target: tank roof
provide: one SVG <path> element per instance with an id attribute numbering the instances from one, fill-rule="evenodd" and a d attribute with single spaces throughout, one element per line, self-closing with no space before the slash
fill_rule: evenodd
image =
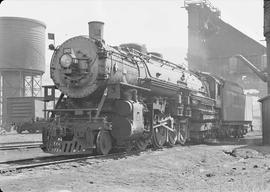
<path id="1" fill-rule="evenodd" d="M 8 17 L 10 16 L 6 17 L 7 16 L 3 17 L 0 17 L 0 20 L 18 20 L 31 22 L 42 25 L 43 26 L 46 28 L 46 24 L 43 22 L 35 19 L 20 17 Z"/>

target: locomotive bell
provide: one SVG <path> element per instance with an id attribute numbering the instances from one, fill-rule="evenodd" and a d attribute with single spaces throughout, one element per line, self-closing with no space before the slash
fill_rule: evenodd
<path id="1" fill-rule="evenodd" d="M 103 31 L 104 23 L 99 21 L 92 21 L 88 23 L 89 29 L 89 37 L 92 38 L 100 40 L 103 40 Z"/>

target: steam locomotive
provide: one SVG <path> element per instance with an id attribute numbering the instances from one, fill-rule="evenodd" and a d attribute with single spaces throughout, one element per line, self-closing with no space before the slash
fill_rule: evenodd
<path id="1" fill-rule="evenodd" d="M 60 90 L 61 94 L 53 110 L 49 110 L 51 119 L 49 126 L 44 129 L 42 134 L 43 142 L 42 149 L 46 152 L 57 154 L 68 154 L 89 153 L 107 154 L 114 148 L 122 148 L 129 149 L 135 147 L 141 150 L 145 149 L 150 144 L 157 148 L 161 148 L 165 145 L 173 146 L 178 143 L 184 145 L 187 140 L 201 140 L 208 138 L 223 136 L 242 136 L 246 132 L 246 128 L 251 122 L 245 120 L 245 96 L 241 87 L 235 83 L 227 81 L 207 73 L 190 71 L 184 66 L 173 63 L 162 58 L 160 54 L 147 52 L 145 47 L 137 44 L 124 44 L 114 47 L 106 45 L 103 39 L 103 29 L 104 23 L 95 21 L 89 23 L 89 36 L 77 36 L 69 39 L 56 48 L 52 44 L 49 49 L 54 50 L 50 66 L 50 75 L 54 82 L 53 93 L 55 88 Z M 45 99 L 52 96 L 51 91 L 45 90 Z"/>

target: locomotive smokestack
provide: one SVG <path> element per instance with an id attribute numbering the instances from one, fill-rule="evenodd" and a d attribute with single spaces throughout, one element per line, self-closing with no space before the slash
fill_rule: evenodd
<path id="1" fill-rule="evenodd" d="M 89 38 L 95 38 L 93 39 L 103 40 L 103 31 L 104 23 L 99 21 L 92 21 L 88 23 L 89 29 Z"/>

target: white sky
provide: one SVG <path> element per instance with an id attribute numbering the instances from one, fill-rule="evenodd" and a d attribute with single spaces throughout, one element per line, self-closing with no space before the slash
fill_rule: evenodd
<path id="1" fill-rule="evenodd" d="M 188 43 L 187 39 L 188 35 L 187 28 L 187 11 L 183 7 L 184 3 L 183 0 L 67 0 L 4 0 L 0 6 L 0 16 L 8 16 L 25 17 L 40 20 L 47 24 L 47 32 L 55 33 L 56 37 L 56 44 L 60 44 L 68 38 L 78 35 L 84 35 L 88 34 L 88 22 L 94 20 L 100 20 L 105 22 L 104 38 L 106 42 L 111 45 L 116 45 L 129 42 L 134 42 L 146 44 L 148 51 L 154 51 L 161 52 L 165 58 L 180 63 L 184 62 L 184 58 L 186 55 Z M 225 21 L 256 40 L 259 41 L 264 39 L 263 32 L 263 0 L 211 0 L 212 4 L 221 10 L 221 18 Z M 49 64 L 51 52 L 46 48 L 47 51 L 46 58 L 47 67 Z"/>

